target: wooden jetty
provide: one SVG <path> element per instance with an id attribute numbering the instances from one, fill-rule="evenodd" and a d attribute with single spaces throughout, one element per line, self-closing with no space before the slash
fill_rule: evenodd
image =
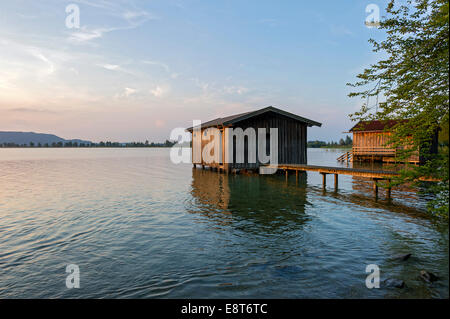
<path id="1" fill-rule="evenodd" d="M 323 187 L 325 190 L 326 186 L 326 175 L 330 174 L 334 174 L 334 187 L 336 192 L 338 188 L 338 175 L 348 175 L 372 179 L 373 183 L 373 188 L 375 196 L 378 197 L 378 192 L 379 186 L 378 182 L 383 180 L 386 181 L 386 197 L 391 199 L 391 192 L 392 188 L 391 184 L 391 180 L 400 175 L 399 172 L 382 170 L 374 170 L 355 168 L 334 167 L 298 164 L 280 164 L 276 165 L 266 165 L 267 168 L 274 169 L 284 170 L 287 179 L 290 171 L 295 172 L 297 181 L 299 172 L 313 171 L 321 174 Z M 440 180 L 430 177 L 420 177 L 419 181 L 435 182 Z"/>
<path id="2" fill-rule="evenodd" d="M 357 168 L 348 168 L 334 167 L 322 166 L 299 164 L 280 164 L 276 165 L 267 165 L 268 168 L 275 169 L 284 170 L 287 179 L 290 171 L 295 172 L 297 180 L 299 172 L 313 171 L 322 174 L 322 180 L 323 188 L 326 188 L 326 176 L 330 174 L 334 174 L 334 187 L 337 192 L 338 186 L 338 174 L 362 177 L 372 179 L 374 192 L 376 197 L 378 196 L 378 181 L 384 180 L 387 182 L 386 193 L 387 198 L 391 198 L 391 180 L 399 175 L 399 173 L 393 171 L 361 169 Z"/>
<path id="3" fill-rule="evenodd" d="M 371 179 L 373 182 L 373 188 L 375 197 L 378 198 L 379 186 L 379 181 L 386 181 L 385 189 L 386 187 L 386 196 L 389 200 L 391 197 L 392 185 L 391 181 L 400 175 L 400 173 L 394 171 L 380 170 L 374 170 L 358 168 L 335 167 L 299 164 L 289 164 L 267 165 L 260 165 L 260 175 L 262 169 L 268 169 L 273 172 L 279 170 L 285 171 L 286 179 L 288 179 L 290 172 L 295 172 L 297 182 L 299 178 L 299 173 L 304 173 L 308 171 L 317 172 L 322 175 L 322 183 L 324 190 L 326 187 L 326 175 L 334 175 L 334 190 L 338 191 L 338 183 L 339 175 L 347 175 Z M 440 180 L 428 177 L 420 177 L 419 181 L 436 182 Z M 215 170 L 222 171 L 214 167 L 210 167 L 211 170 Z M 235 174 L 241 170 L 232 170 Z M 223 172 L 228 174 L 229 170 L 223 171 Z M 206 167 L 202 165 L 202 170 Z M 254 169 L 249 171 L 255 171 Z"/>

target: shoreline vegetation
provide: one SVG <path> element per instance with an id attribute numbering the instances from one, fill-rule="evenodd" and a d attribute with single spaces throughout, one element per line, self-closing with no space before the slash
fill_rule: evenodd
<path id="1" fill-rule="evenodd" d="M 363 103 L 358 111 L 350 114 L 350 119 L 354 121 L 407 119 L 407 121 L 399 122 L 390 135 L 388 142 L 392 148 L 397 148 L 396 160 L 403 161 L 418 153 L 422 158 L 423 164 L 415 167 L 411 170 L 404 169 L 392 184 L 399 185 L 416 181 L 425 176 L 439 180 L 428 188 L 434 196 L 428 202 L 429 213 L 448 219 L 449 207 L 449 159 L 448 148 L 442 147 L 442 151 L 434 152 L 434 137 L 436 132 L 448 125 L 449 119 L 449 2 L 445 0 L 428 0 L 408 1 L 406 5 L 400 5 L 398 1 L 390 0 L 387 5 L 385 13 L 377 31 L 386 34 L 381 40 L 369 39 L 373 51 L 382 56 L 376 63 L 372 63 L 356 76 L 356 80 L 347 84 L 353 90 L 347 96 L 360 98 Z"/>
<path id="2" fill-rule="evenodd" d="M 313 141 L 308 141 L 307 143 L 307 147 L 310 148 L 351 148 L 353 144 L 352 138 L 348 136 L 347 135 L 345 139 L 341 138 L 338 143 L 333 141 L 329 142 L 321 141 L 317 140 Z"/>
<path id="3" fill-rule="evenodd" d="M 40 143 L 31 142 L 24 144 L 8 143 L 8 142 L 0 144 L 0 148 L 126 148 L 133 147 L 131 148 L 142 147 L 171 147 L 177 143 L 167 140 L 162 143 L 149 142 L 148 140 L 144 142 L 130 142 L 124 143 L 107 141 L 106 143 L 102 141 L 98 143 L 91 142 L 89 143 L 67 142 Z"/>
<path id="4" fill-rule="evenodd" d="M 156 147 L 171 147 L 178 143 L 176 142 L 167 140 L 164 142 L 149 142 L 148 140 L 144 142 L 130 142 L 124 143 L 107 141 L 106 143 L 102 141 L 98 143 L 90 142 L 91 143 L 66 142 L 40 143 L 31 142 L 24 144 L 19 144 L 10 142 L 0 143 L 0 148 L 117 148 Z M 316 140 L 307 142 L 307 148 L 352 148 L 352 139 L 347 136 L 346 140 L 342 139 L 338 142 L 333 142 L 335 141 L 328 142 Z"/>

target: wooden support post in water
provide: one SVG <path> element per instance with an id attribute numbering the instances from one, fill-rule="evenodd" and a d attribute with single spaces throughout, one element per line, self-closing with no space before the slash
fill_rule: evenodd
<path id="1" fill-rule="evenodd" d="M 322 174 L 323 187 L 325 190 L 326 186 L 326 175 L 328 174 L 324 173 L 321 172 L 320 174 Z"/>
<path id="2" fill-rule="evenodd" d="M 387 193 L 386 192 L 387 199 L 391 199 L 391 180 L 389 179 L 387 183 L 388 183 L 388 186 L 386 191 Z"/>
<path id="3" fill-rule="evenodd" d="M 373 184 L 374 182 L 373 187 L 374 192 L 376 199 L 378 196 L 378 190 L 377 179 L 373 179 Z"/>
<path id="4" fill-rule="evenodd" d="M 299 175 L 299 171 L 298 170 L 294 171 L 296 172 L 296 181 L 298 184 Z"/>
<path id="5" fill-rule="evenodd" d="M 338 189 L 338 174 L 334 174 L 334 186 L 336 192 Z"/>

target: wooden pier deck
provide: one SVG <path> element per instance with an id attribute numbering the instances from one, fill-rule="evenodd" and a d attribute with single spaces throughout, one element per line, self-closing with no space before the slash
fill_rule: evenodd
<path id="1" fill-rule="evenodd" d="M 273 172 L 279 170 L 284 170 L 286 175 L 287 180 L 289 176 L 289 172 L 295 172 L 297 181 L 298 181 L 299 173 L 308 171 L 319 172 L 322 176 L 322 180 L 323 188 L 326 189 L 326 176 L 333 174 L 334 176 L 334 186 L 336 192 L 338 189 L 338 175 L 348 175 L 371 179 L 373 182 L 373 188 L 375 197 L 378 197 L 379 181 L 385 181 L 385 185 L 382 187 L 386 189 L 386 197 L 390 199 L 392 187 L 390 181 L 401 174 L 397 172 L 385 170 L 374 170 L 358 168 L 338 167 L 321 166 L 301 164 L 279 164 L 277 165 L 263 165 L 259 168 L 267 168 Z M 223 172 L 230 173 L 230 171 L 225 169 L 220 165 L 218 166 L 209 166 L 211 170 L 215 170 L 219 172 Z M 436 182 L 440 180 L 430 177 L 420 177 L 420 181 Z M 201 165 L 203 170 L 208 165 Z M 239 170 L 231 170 L 236 174 Z M 197 166 L 194 163 L 194 168 Z"/>
<path id="2" fill-rule="evenodd" d="M 376 198 L 378 195 L 378 181 L 383 180 L 387 180 L 386 195 L 389 199 L 391 196 L 391 180 L 400 174 L 394 171 L 378 170 L 374 170 L 354 168 L 334 167 L 322 166 L 299 164 L 278 164 L 277 166 L 267 165 L 266 168 L 284 170 L 286 174 L 287 179 L 290 171 L 294 171 L 298 180 L 298 172 L 313 171 L 322 174 L 323 189 L 326 187 L 326 175 L 330 174 L 334 174 L 334 187 L 336 191 L 338 188 L 338 175 L 349 175 L 373 179 L 373 187 Z"/>

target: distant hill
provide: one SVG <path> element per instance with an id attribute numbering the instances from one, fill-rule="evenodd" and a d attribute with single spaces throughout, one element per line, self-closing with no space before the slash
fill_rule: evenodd
<path id="1" fill-rule="evenodd" d="M 7 143 L 14 143 L 20 145 L 24 144 L 29 145 L 32 141 L 35 145 L 39 144 L 45 145 L 47 142 L 50 146 L 53 143 L 57 143 L 59 142 L 66 143 L 66 142 L 91 144 L 93 142 L 77 139 L 67 140 L 52 134 L 37 133 L 31 132 L 10 132 L 0 131 L 0 144 Z"/>

